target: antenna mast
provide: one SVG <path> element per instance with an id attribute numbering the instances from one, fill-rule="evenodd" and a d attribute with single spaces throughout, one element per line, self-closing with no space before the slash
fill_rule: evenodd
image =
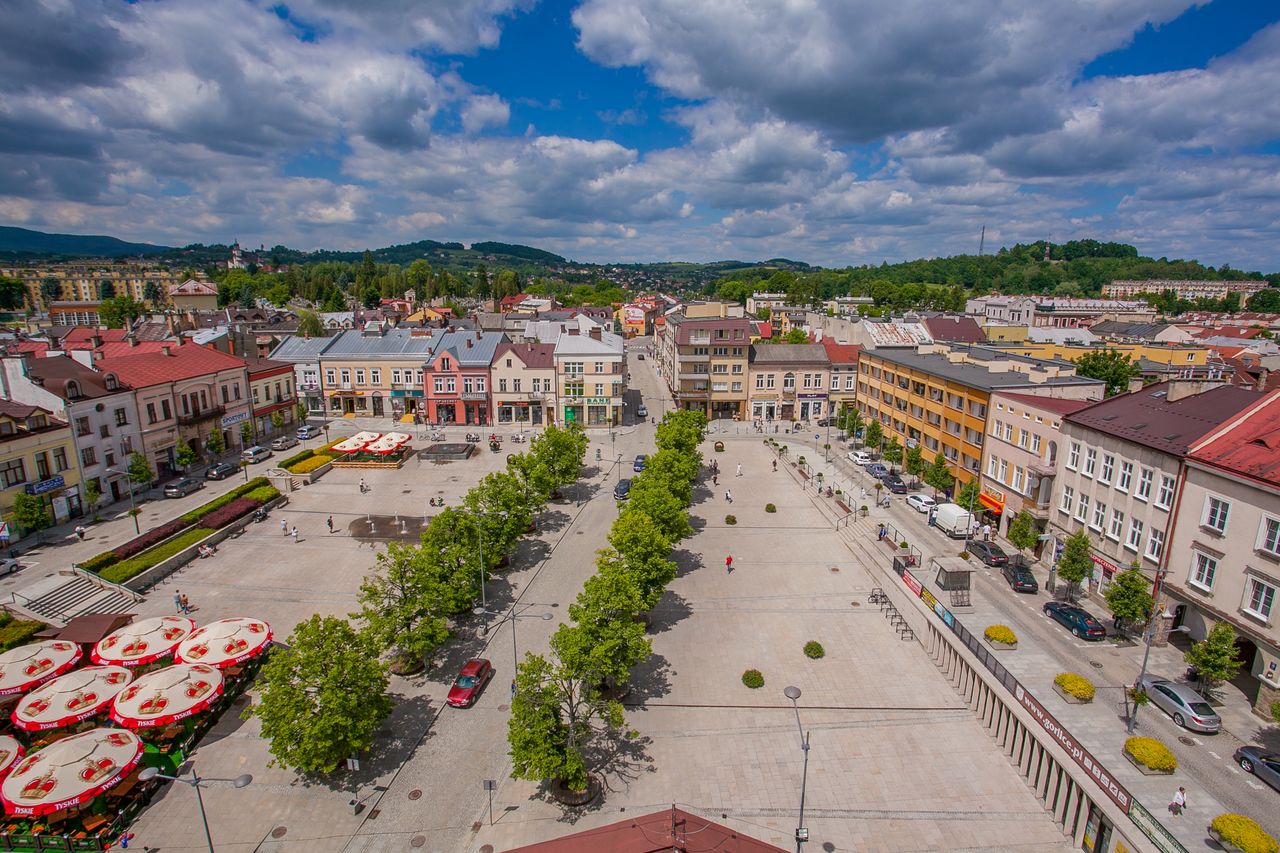
<path id="1" fill-rule="evenodd" d="M 979 251 L 978 253 L 981 257 L 983 254 L 985 239 L 985 225 L 983 225 L 981 230 L 980 239 Z"/>

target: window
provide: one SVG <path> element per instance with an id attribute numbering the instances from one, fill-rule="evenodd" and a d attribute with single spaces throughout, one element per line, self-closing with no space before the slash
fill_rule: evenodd
<path id="1" fill-rule="evenodd" d="M 1124 527 L 1125 515 L 1120 509 L 1113 509 L 1107 537 L 1115 541 L 1119 541 Z"/>
<path id="2" fill-rule="evenodd" d="M 486 387 L 487 383 L 485 377 L 476 377 L 475 381 L 476 393 L 486 393 Z M 520 380 L 516 379 L 515 381 L 516 385 L 515 391 L 520 391 L 519 385 Z"/>
<path id="3" fill-rule="evenodd" d="M 355 383 L 359 385 L 365 385 L 365 369 L 355 369 Z"/>
<path id="4" fill-rule="evenodd" d="M 1163 509 L 1168 509 L 1171 505 L 1173 499 L 1174 489 L 1174 478 L 1167 475 L 1162 475 L 1158 494 L 1154 505 Z M 1224 516 L 1224 527 L 1225 525 L 1225 514 Z"/>
<path id="5" fill-rule="evenodd" d="M 376 368 L 370 368 L 370 382 L 374 385 L 381 385 L 381 378 L 380 369 Z"/>
<path id="6" fill-rule="evenodd" d="M 1122 492 L 1128 492 L 1132 481 L 1133 464 L 1130 462 L 1121 462 L 1120 473 L 1116 483 L 1116 489 Z"/>
<path id="7" fill-rule="evenodd" d="M 594 363 L 594 373 L 604 373 L 605 371 L 604 362 L 598 362 L 600 361 Z M 723 352 L 719 354 L 724 354 Z"/>
<path id="8" fill-rule="evenodd" d="M 1089 495 L 1081 494 L 1078 499 L 1076 515 L 1077 520 L 1083 522 L 1087 519 L 1090 500 Z"/>
<path id="9" fill-rule="evenodd" d="M 847 377 L 846 375 L 845 390 L 855 390 L 855 374 L 850 373 Z"/>
<path id="10" fill-rule="evenodd" d="M 392 369 L 391 374 L 391 380 L 393 384 L 402 384 L 402 373 L 400 369 Z M 508 368 L 510 365 L 510 361 L 508 358 Z"/>
<path id="11" fill-rule="evenodd" d="M 1078 467 L 1080 452 L 1080 444 L 1073 441 L 1070 447 L 1066 467 L 1074 471 Z"/>
<path id="12" fill-rule="evenodd" d="M 163 420 L 168 420 L 172 417 L 170 401 L 168 399 L 164 399 L 160 401 L 161 403 L 161 412 Z M 238 394 L 239 386 L 236 386 L 237 390 L 237 400 L 238 398 Z"/>
<path id="13" fill-rule="evenodd" d="M 1019 466 L 1015 466 L 1014 471 L 1014 475 L 1012 484 L 1012 488 L 1020 494 L 1024 492 L 1024 469 Z"/>
<path id="14" fill-rule="evenodd" d="M 1277 588 L 1257 578 L 1249 577 L 1244 609 L 1248 612 L 1263 619 L 1268 619 L 1271 613 Z"/>
<path id="15" fill-rule="evenodd" d="M 1102 532 L 1106 519 L 1107 505 L 1099 500 L 1094 507 L 1092 519 L 1089 526 L 1098 532 Z"/>
<path id="16" fill-rule="evenodd" d="M 1008 442 L 1012 443 L 1012 437 L 1013 429 L 1012 424 L 1005 423 L 1004 430 L 1003 439 Z"/>
<path id="17" fill-rule="evenodd" d="M 997 467 L 999 459 L 993 456 L 989 458 L 988 471 L 987 470 L 988 476 L 995 477 L 996 475 Z"/>
<path id="18" fill-rule="evenodd" d="M 1151 469 L 1143 468 L 1140 471 L 1138 483 L 1134 493 L 1135 497 L 1144 501 L 1148 500 L 1150 495 L 1152 483 L 1153 473 Z"/>
<path id="19" fill-rule="evenodd" d="M 783 380 L 783 391 L 794 391 L 795 387 L 795 378 L 794 374 L 789 373 L 784 375 Z"/>
<path id="20" fill-rule="evenodd" d="M 1085 462 L 1082 472 L 1083 476 L 1093 478 L 1097 460 L 1097 452 L 1095 448 L 1087 448 L 1085 456 Z"/>
<path id="21" fill-rule="evenodd" d="M 1162 556 L 1165 537 L 1164 531 L 1153 528 L 1150 532 L 1145 557 L 1150 560 L 1158 562 Z"/>
<path id="22" fill-rule="evenodd" d="M 1007 482 L 1008 470 L 1008 461 L 1002 459 L 1000 462 L 999 473 L 998 478 L 1001 483 Z"/>
<path id="23" fill-rule="evenodd" d="M 499 378 L 498 393 L 506 393 L 508 385 L 507 386 L 508 380 L 504 378 Z"/>
<path id="24" fill-rule="evenodd" d="M 1131 519 L 1128 535 L 1124 547 L 1128 550 L 1137 552 L 1141 542 L 1144 524 L 1137 519 Z"/>
<path id="25" fill-rule="evenodd" d="M 457 388 L 456 377 L 450 376 L 446 378 L 446 387 L 447 393 L 452 394 L 457 393 Z"/>
<path id="26" fill-rule="evenodd" d="M 129 421 L 128 420 L 127 410 L 124 408 L 117 408 L 114 412 L 115 422 L 117 426 L 121 426 L 128 425 Z"/>
<path id="27" fill-rule="evenodd" d="M 1019 429 L 1019 438 L 1018 445 L 1023 448 L 1027 448 L 1030 441 L 1030 433 L 1025 429 Z"/>
<path id="28" fill-rule="evenodd" d="M 771 389 L 775 387 L 775 378 L 774 374 L 767 374 L 766 377 L 766 388 Z"/>
<path id="29" fill-rule="evenodd" d="M 224 404 L 229 402 L 230 399 L 229 394 L 228 386 L 225 385 L 221 386 L 221 391 L 222 401 Z"/>
<path id="30" fill-rule="evenodd" d="M 255 385 L 252 389 L 252 400 L 255 405 L 260 402 L 259 397 L 259 390 Z"/>
<path id="31" fill-rule="evenodd" d="M 0 465 L 0 477 L 3 481 L 4 488 L 9 488 L 25 482 L 26 478 L 23 460 L 19 459 L 14 459 Z"/>
<path id="32" fill-rule="evenodd" d="M 328 385 L 333 385 L 336 381 L 336 371 L 333 369 L 325 369 L 325 383 Z"/>
<path id="33" fill-rule="evenodd" d="M 92 430 L 90 425 L 90 421 L 88 417 L 78 417 L 75 422 L 76 424 L 76 434 L 81 437 L 91 435 Z"/>
<path id="34" fill-rule="evenodd" d="M 1031 448 L 1032 452 L 1038 455 L 1041 451 L 1041 447 L 1042 437 L 1038 434 L 1032 435 L 1032 443 Z"/>
<path id="35" fill-rule="evenodd" d="M 435 394 L 443 394 L 443 381 L 442 377 L 434 377 L 434 385 L 433 389 Z"/>
<path id="36" fill-rule="evenodd" d="M 343 386 L 349 385 L 351 381 L 351 371 L 348 369 L 341 369 L 341 382 Z"/>
<path id="37" fill-rule="evenodd" d="M 1069 515 L 1074 502 L 1074 488 L 1067 486 L 1063 489 L 1060 507 L 1060 511 Z"/>
<path id="38" fill-rule="evenodd" d="M 1230 504 L 1220 498 L 1209 496 L 1206 501 L 1205 514 L 1202 525 L 1224 534 L 1227 526 Z"/>
<path id="39" fill-rule="evenodd" d="M 63 448 L 55 448 L 53 452 L 54 464 L 55 473 L 67 470 L 69 467 L 67 460 L 66 450 Z"/>
<path id="40" fill-rule="evenodd" d="M 1264 516 L 1261 523 L 1257 545 L 1257 549 L 1280 557 L 1280 520 Z"/>
<path id="41" fill-rule="evenodd" d="M 147 403 L 146 407 L 147 411 L 148 423 L 153 425 L 157 420 L 155 403 Z"/>
<path id="42" fill-rule="evenodd" d="M 95 448 L 87 447 L 81 450 L 82 467 L 89 467 L 97 464 Z"/>
<path id="43" fill-rule="evenodd" d="M 1110 482 L 1114 471 L 1115 457 L 1109 453 L 1103 456 L 1101 469 L 1098 478 L 1099 482 L 1106 484 Z"/>
<path id="44" fill-rule="evenodd" d="M 413 380 L 414 384 L 420 386 L 424 384 L 424 369 L 419 368 L 414 371 L 414 378 Z M 406 370 L 406 380 L 408 375 Z"/>
<path id="45" fill-rule="evenodd" d="M 1217 560 L 1200 552 L 1194 552 L 1192 573 L 1190 583 L 1205 590 L 1212 589 L 1217 567 Z"/>

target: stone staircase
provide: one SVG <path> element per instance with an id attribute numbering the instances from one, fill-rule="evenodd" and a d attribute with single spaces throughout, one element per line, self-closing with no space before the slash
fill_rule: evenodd
<path id="1" fill-rule="evenodd" d="M 77 616 L 89 614 L 129 612 L 139 599 L 111 586 L 102 586 L 76 574 L 54 588 L 45 591 L 38 597 L 15 602 L 24 610 L 51 624 L 64 625 Z"/>

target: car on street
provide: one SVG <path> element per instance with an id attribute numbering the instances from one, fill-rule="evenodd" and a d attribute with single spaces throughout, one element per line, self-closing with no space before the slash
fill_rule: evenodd
<path id="1" fill-rule="evenodd" d="M 908 488 L 901 476 L 895 473 L 891 473 L 881 478 L 886 488 L 893 494 L 907 494 Z"/>
<path id="2" fill-rule="evenodd" d="M 283 451 L 298 445 L 300 440 L 294 436 L 287 435 L 278 437 L 271 441 L 270 446 L 271 450 Z"/>
<path id="3" fill-rule="evenodd" d="M 1001 572 L 1004 578 L 1015 592 L 1026 593 L 1038 593 L 1038 583 L 1028 565 L 1020 558 L 1015 557 L 1008 560 L 1001 567 Z"/>
<path id="4" fill-rule="evenodd" d="M 1215 733 L 1221 730 L 1221 719 L 1206 699 L 1189 686 L 1148 674 L 1139 679 L 1138 685 L 1147 695 L 1152 703 L 1169 714 L 1175 724 L 1197 732 Z"/>
<path id="5" fill-rule="evenodd" d="M 1088 640 L 1097 641 L 1104 640 L 1106 636 L 1106 630 L 1100 622 L 1083 608 L 1061 601 L 1050 601 L 1043 606 L 1043 611 L 1045 615 L 1067 628 L 1074 636 Z"/>
<path id="6" fill-rule="evenodd" d="M 997 544 L 987 541 L 966 539 L 966 550 L 978 558 L 987 566 L 1003 566 L 1008 563 L 1008 556 Z"/>
<path id="7" fill-rule="evenodd" d="M 242 460 L 251 464 L 264 461 L 272 455 L 271 451 L 264 447 L 255 445 L 243 451 L 241 455 Z"/>
<path id="8" fill-rule="evenodd" d="M 638 454 L 635 458 L 633 465 L 633 471 L 638 472 L 642 472 L 645 468 L 647 458 L 647 454 Z"/>
<path id="9" fill-rule="evenodd" d="M 872 455 L 862 450 L 854 450 L 847 453 L 847 458 L 856 465 L 861 466 L 865 466 L 873 461 Z"/>
<path id="10" fill-rule="evenodd" d="M 931 496 L 920 494 L 909 495 L 906 499 L 906 504 L 914 509 L 919 513 L 926 514 L 937 504 L 936 500 Z"/>
<path id="11" fill-rule="evenodd" d="M 1280 791 L 1280 753 L 1268 753 L 1263 748 L 1251 745 L 1242 747 L 1235 751 L 1233 759 L 1243 770 L 1256 776 L 1267 783 L 1275 790 Z"/>
<path id="12" fill-rule="evenodd" d="M 318 436 L 321 434 L 321 428 L 313 425 L 304 425 L 297 430 L 296 437 L 301 441 L 305 441 Z"/>
<path id="13" fill-rule="evenodd" d="M 193 478 L 188 478 L 179 479 L 171 482 L 165 486 L 163 492 L 166 498 L 181 498 L 199 489 L 204 487 L 204 483 Z"/>
<path id="14" fill-rule="evenodd" d="M 215 464 L 211 466 L 206 470 L 205 475 L 206 479 L 213 480 L 222 480 L 239 472 L 239 466 L 231 462 L 224 461 Z"/>
<path id="15" fill-rule="evenodd" d="M 0 575 L 6 576 L 17 572 L 22 566 L 17 559 L 8 558 L 0 559 Z"/>
<path id="16" fill-rule="evenodd" d="M 815 421 L 815 426 L 820 427 L 825 427 L 835 425 L 835 419 L 830 417 L 824 417 Z"/>
<path id="17" fill-rule="evenodd" d="M 615 486 L 613 494 L 615 499 L 620 501 L 628 499 L 632 481 L 629 479 L 621 479 Z"/>
<path id="18" fill-rule="evenodd" d="M 645 356 L 642 352 L 637 355 L 638 360 L 645 360 Z"/>
<path id="19" fill-rule="evenodd" d="M 473 706 L 484 687 L 493 675 L 493 669 L 488 659 L 471 659 L 464 664 L 450 688 L 446 701 L 449 706 L 460 708 L 467 708 Z"/>
<path id="20" fill-rule="evenodd" d="M 874 478 L 878 479 L 882 479 L 889 474 L 888 468 L 881 463 L 877 462 L 873 462 L 865 466 L 865 470 Z"/>
<path id="21" fill-rule="evenodd" d="M 642 402 L 637 409 L 637 416 L 643 418 L 648 416 L 647 408 Z"/>

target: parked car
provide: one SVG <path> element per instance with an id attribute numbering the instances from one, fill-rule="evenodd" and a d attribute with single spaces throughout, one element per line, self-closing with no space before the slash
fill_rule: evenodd
<path id="1" fill-rule="evenodd" d="M 18 571 L 22 566 L 17 559 L 5 558 L 0 560 L 0 575 L 9 575 Z"/>
<path id="2" fill-rule="evenodd" d="M 616 500 L 620 501 L 628 499 L 632 481 L 629 479 L 622 479 L 615 485 L 614 492 L 614 496 Z"/>
<path id="3" fill-rule="evenodd" d="M 633 465 L 633 471 L 638 472 L 642 472 L 645 468 L 647 458 L 647 454 L 638 454 L 635 458 Z"/>
<path id="4" fill-rule="evenodd" d="M 166 497 L 173 498 L 181 498 L 199 489 L 204 487 L 204 483 L 198 480 L 189 477 L 179 479 L 171 482 L 165 486 L 163 492 Z"/>
<path id="5" fill-rule="evenodd" d="M 920 494 L 915 494 L 907 496 L 906 501 L 907 505 L 915 509 L 918 513 L 928 514 L 937 504 L 936 500 L 931 496 Z"/>
<path id="6" fill-rule="evenodd" d="M 865 466 L 871 463 L 873 459 L 871 455 L 865 451 L 861 450 L 854 450 L 847 453 L 847 458 L 856 465 L 861 466 Z"/>
<path id="7" fill-rule="evenodd" d="M 1069 629 L 1074 636 L 1093 641 L 1105 640 L 1106 631 L 1103 625 L 1095 618 L 1082 608 L 1065 602 L 1053 601 L 1046 603 L 1043 607 L 1044 614 Z"/>
<path id="8" fill-rule="evenodd" d="M 1215 733 L 1221 729 L 1221 719 L 1206 699 L 1188 685 L 1177 683 L 1149 674 L 1142 677 L 1138 683 L 1140 688 L 1146 693 L 1152 703 L 1168 713 L 1176 725 L 1198 732 Z"/>
<path id="9" fill-rule="evenodd" d="M 252 464 L 264 461 L 272 455 L 271 451 L 264 447 L 255 445 L 243 451 L 241 455 L 242 460 Z"/>
<path id="10" fill-rule="evenodd" d="M 966 541 L 966 549 L 988 566 L 1005 566 L 1008 562 L 1008 556 L 997 544 L 987 541 L 970 539 Z"/>
<path id="11" fill-rule="evenodd" d="M 1256 776 L 1280 792 L 1280 753 L 1267 753 L 1261 747 L 1253 746 L 1243 746 L 1236 751 L 1233 758 L 1243 770 Z"/>
<path id="12" fill-rule="evenodd" d="M 287 435 L 278 437 L 271 441 L 270 446 L 271 450 L 282 451 L 291 448 L 299 444 L 299 439 L 294 436 Z"/>
<path id="13" fill-rule="evenodd" d="M 943 532 L 951 538 L 960 539 L 969 537 L 973 526 L 973 515 L 962 507 L 953 503 L 936 504 L 935 527 Z"/>
<path id="14" fill-rule="evenodd" d="M 908 488 L 904 480 L 897 474 L 888 474 L 881 478 L 884 484 L 892 494 L 907 494 Z"/>
<path id="15" fill-rule="evenodd" d="M 641 418 L 647 417 L 648 415 L 647 407 L 642 403 L 637 407 L 637 416 Z"/>
<path id="16" fill-rule="evenodd" d="M 449 691 L 446 701 L 449 706 L 460 708 L 467 708 L 473 706 L 484 687 L 493 675 L 493 669 L 488 659 L 471 659 L 464 664 Z"/>
<path id="17" fill-rule="evenodd" d="M 239 466 L 233 463 L 224 461 L 215 464 L 208 468 L 205 473 L 206 480 L 221 480 L 226 478 L 235 474 L 240 470 Z"/>
<path id="18" fill-rule="evenodd" d="M 864 466 L 868 474 L 877 479 L 881 479 L 886 476 L 889 472 L 887 467 L 881 463 L 877 462 L 873 462 Z"/>
<path id="19" fill-rule="evenodd" d="M 305 441 L 320 435 L 322 431 L 321 428 L 313 425 L 304 425 L 297 430 L 296 437 L 301 441 Z"/>
<path id="20" fill-rule="evenodd" d="M 815 426 L 820 427 L 825 427 L 835 425 L 835 419 L 831 417 L 824 417 L 815 421 Z"/>
<path id="21" fill-rule="evenodd" d="M 1020 558 L 1009 558 L 1001 567 L 1001 573 L 1010 586 L 1015 592 L 1028 593 L 1034 593 L 1038 591 L 1038 583 L 1028 565 Z"/>

